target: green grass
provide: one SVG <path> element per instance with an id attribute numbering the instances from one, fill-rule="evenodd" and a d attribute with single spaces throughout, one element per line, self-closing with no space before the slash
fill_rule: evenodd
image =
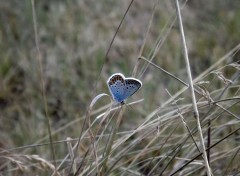
<path id="1" fill-rule="evenodd" d="M 109 94 L 106 83 L 108 77 L 117 72 L 121 72 L 127 77 L 132 75 L 146 33 L 153 10 L 154 1 L 134 1 L 117 35 L 106 59 L 105 55 L 114 34 L 128 6 L 129 1 L 90 1 L 86 0 L 76 1 L 36 1 L 34 6 L 36 11 L 37 35 L 40 53 L 37 49 L 33 20 L 31 0 L 0 2 L 0 158 L 0 175 L 51 175 L 56 167 L 58 175 L 68 175 L 71 164 L 71 158 L 66 156 L 74 150 L 67 146 L 67 137 L 71 138 L 72 147 L 76 146 L 81 130 L 83 130 L 77 152 L 74 151 L 76 168 L 84 175 L 169 175 L 183 166 L 182 170 L 174 175 L 205 175 L 206 171 L 203 160 L 194 142 L 199 146 L 200 141 L 194 117 L 190 92 L 182 83 L 152 65 L 140 59 L 136 77 L 142 81 L 143 87 L 129 99 L 128 103 L 135 103 L 120 110 L 109 109 L 110 97 L 104 96 L 99 99 L 95 96 L 105 93 Z M 211 148 L 209 161 L 211 169 L 214 175 L 239 175 L 239 113 L 239 40 L 240 36 L 239 27 L 240 2 L 236 1 L 222 1 L 213 0 L 207 4 L 196 1 L 187 2 L 182 11 L 183 22 L 193 77 L 195 90 L 202 94 L 196 94 L 202 128 L 206 146 L 216 144 Z M 174 21 L 176 11 L 173 2 L 165 0 L 157 5 L 152 24 L 148 34 L 142 56 L 150 60 L 154 50 L 158 51 L 151 61 L 188 84 L 187 74 L 182 51 L 181 39 L 177 21 Z M 47 106 L 48 114 L 56 160 L 53 160 L 45 111 Z M 41 76 L 44 80 L 46 103 L 43 98 Z M 191 136 L 182 120 L 182 116 L 191 132 Z M 161 40 L 160 48 L 156 49 L 156 43 Z M 197 157 L 189 165 L 184 166 L 188 161 Z M 39 55 L 43 67 L 40 71 Z M 89 105 L 93 101 L 92 106 L 89 110 Z M 120 124 L 116 127 L 117 119 Z M 198 83 L 205 80 L 204 84 Z M 211 139 L 210 145 L 207 140 Z M 105 151 L 108 147 L 109 153 Z"/>

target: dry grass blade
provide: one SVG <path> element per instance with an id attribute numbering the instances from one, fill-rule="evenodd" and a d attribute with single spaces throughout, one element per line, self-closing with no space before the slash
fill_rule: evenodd
<path id="1" fill-rule="evenodd" d="M 239 131 L 240 129 L 240 128 L 239 128 L 235 130 L 224 137 L 212 145 L 208 148 L 205 150 L 209 150 L 211 149 L 226 139 L 230 136 Z M 185 167 L 192 162 L 197 158 L 203 154 L 201 153 L 197 155 L 190 160 L 182 166 L 172 173 L 171 172 L 171 176 L 175 175 L 177 173 L 183 169 Z"/>
<path id="2" fill-rule="evenodd" d="M 73 173 L 75 174 L 77 171 L 76 166 L 76 162 L 74 158 L 74 154 L 71 142 L 72 139 L 68 137 L 66 140 L 67 142 L 68 151 L 71 159 L 73 162 Z"/>
<path id="3" fill-rule="evenodd" d="M 39 66 L 40 75 L 42 94 L 43 100 L 46 119 L 48 131 L 49 138 L 51 151 L 53 159 L 54 164 L 56 167 L 55 155 L 55 151 L 53 146 L 53 142 L 51 128 L 49 116 L 48 111 L 47 99 L 45 89 L 45 82 L 43 77 L 43 73 L 42 58 L 39 46 L 38 32 L 37 27 L 36 13 L 35 8 L 35 1 L 33 0 L 31 0 L 32 9 L 33 21 L 34 32 L 35 38 L 35 42 L 38 53 L 37 57 Z"/>
<path id="4" fill-rule="evenodd" d="M 190 64 L 189 65 L 188 53 L 185 38 L 182 22 L 180 8 L 178 0 L 175 0 L 176 7 L 177 11 L 177 15 L 179 20 L 179 26 L 181 34 L 181 36 L 183 47 L 184 55 L 186 66 L 187 72 L 188 74 L 189 86 L 191 94 L 193 106 L 194 112 L 194 116 L 197 120 L 197 123 L 199 134 L 200 139 L 201 143 L 201 150 L 203 154 L 204 162 L 205 160 L 205 165 L 208 176 L 211 176 L 212 174 L 208 161 L 206 152 L 205 151 L 205 146 L 203 137 L 202 132 L 201 124 L 200 123 L 199 114 L 197 106 L 196 101 L 193 84 L 191 73 Z"/>
<path id="5" fill-rule="evenodd" d="M 228 85 L 230 83 L 231 85 L 232 81 L 228 79 L 224 76 L 222 72 L 218 71 L 214 71 L 210 73 L 216 74 L 217 78 L 222 81 L 225 85 Z"/>
<path id="6" fill-rule="evenodd" d="M 228 65 L 231 66 L 235 68 L 240 71 L 240 64 L 238 63 L 233 63 Z"/>
<path id="7" fill-rule="evenodd" d="M 233 163 L 235 158 L 237 157 L 238 154 L 239 156 L 240 148 L 239 146 L 238 148 L 234 154 L 233 154 L 232 158 L 229 163 L 227 167 L 226 168 L 225 173 L 224 171 L 223 175 L 227 175 L 229 169 Z"/>
<path id="8" fill-rule="evenodd" d="M 153 6 L 153 8 L 150 20 L 149 21 L 148 27 L 145 35 L 144 40 L 141 47 L 138 55 L 138 59 L 133 71 L 133 72 L 132 76 L 135 77 L 140 63 L 140 59 L 139 58 L 143 57 L 142 56 L 142 55 L 146 42 L 148 36 L 152 23 L 156 9 L 156 6 L 158 2 L 158 0 L 156 0 L 156 2 Z"/>
<path id="9" fill-rule="evenodd" d="M 192 134 L 190 129 L 187 124 L 179 108 L 176 101 L 173 102 L 173 103 L 176 107 L 177 108 L 177 112 L 181 118 L 182 122 L 186 128 L 194 143 L 199 152 L 201 152 Z M 168 91 L 169 96 L 171 96 L 172 98 L 172 96 L 168 90 L 166 88 L 167 93 Z"/>
<path id="10" fill-rule="evenodd" d="M 80 143 L 80 142 L 82 135 L 82 134 L 84 127 L 86 121 L 87 119 L 88 120 L 89 130 L 88 130 L 90 135 L 93 147 L 93 151 L 95 156 L 96 162 L 98 163 L 98 159 L 95 146 L 94 139 L 93 141 L 94 137 L 93 132 L 92 133 L 91 126 L 90 118 L 91 112 L 93 107 L 99 99 L 105 96 L 108 96 L 109 98 L 109 95 L 105 93 L 100 93 L 102 94 L 97 95 L 91 102 L 87 111 L 86 119 L 84 122 L 84 124 L 81 131 L 79 138 L 76 145 L 74 158 L 73 158 L 70 166 L 69 173 L 70 174 L 74 161 L 74 160 L 76 156 L 76 152 Z M 98 164 L 96 165 L 98 166 Z"/>
<path id="11" fill-rule="evenodd" d="M 107 164 L 110 153 L 112 149 L 113 141 L 114 143 L 115 136 L 119 128 L 120 124 L 120 123 L 122 120 L 123 114 L 125 110 L 125 106 L 123 106 L 125 105 L 121 106 L 121 109 L 118 115 L 115 127 L 113 127 L 112 135 L 111 135 L 109 139 L 109 143 L 107 144 L 103 159 L 102 168 L 101 166 L 101 171 L 100 173 L 104 175 L 106 172 L 108 168 L 107 169 Z"/>
<path id="12" fill-rule="evenodd" d="M 148 60 L 142 56 L 138 59 L 141 59 L 147 62 L 147 63 L 152 65 L 166 74 L 174 79 L 178 81 L 187 87 L 190 86 L 188 84 L 183 81 L 172 74 L 160 67 L 152 62 Z"/>
<path id="13" fill-rule="evenodd" d="M 50 170 L 56 174 L 54 175 L 61 175 L 57 172 L 56 171 L 55 173 L 56 169 L 54 165 L 50 162 L 43 158 L 38 155 L 21 155 L 11 154 L 7 154 L 7 156 L 1 156 L 2 159 L 10 160 L 9 161 L 18 167 L 13 170 L 19 169 L 21 172 L 26 173 L 30 172 L 32 170 L 29 168 L 33 167 L 32 168 L 43 170 Z"/>

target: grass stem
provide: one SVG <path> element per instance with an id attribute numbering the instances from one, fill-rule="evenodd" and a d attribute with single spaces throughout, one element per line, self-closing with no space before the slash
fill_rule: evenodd
<path id="1" fill-rule="evenodd" d="M 175 0 L 176 7 L 179 24 L 180 31 L 182 42 L 184 55 L 187 72 L 188 76 L 190 92 L 191 92 L 192 101 L 194 112 L 194 117 L 195 117 L 197 121 L 197 125 L 199 133 L 201 148 L 205 164 L 206 169 L 207 171 L 207 175 L 210 176 L 212 175 L 207 156 L 205 149 L 204 139 L 203 137 L 202 130 L 200 122 L 198 109 L 197 106 L 195 94 L 193 84 L 192 78 L 190 65 L 189 63 L 188 52 L 186 44 L 184 32 L 181 15 L 179 4 L 178 0 Z"/>

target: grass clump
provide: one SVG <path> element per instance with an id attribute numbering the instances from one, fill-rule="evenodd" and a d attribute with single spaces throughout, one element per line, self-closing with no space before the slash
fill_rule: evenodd
<path id="1" fill-rule="evenodd" d="M 124 1 L 111 2 L 107 0 L 101 1 L 36 1 L 32 0 L 21 3 L 14 1 L 0 2 L 0 116 L 1 120 L 0 129 L 0 174 L 5 175 L 97 175 L 205 175 L 207 171 L 202 155 L 199 133 L 189 90 L 190 83 L 187 75 L 175 7 L 171 1 L 134 1 L 126 12 L 130 2 Z M 213 175 L 239 175 L 239 108 L 239 77 L 240 73 L 239 58 L 239 2 L 235 1 L 224 2 L 215 0 L 206 4 L 197 1 L 181 2 L 181 14 L 192 75 L 193 91 L 196 96 L 196 107 L 199 113 L 199 120 L 209 165 Z M 120 108 L 112 105 L 105 93 L 109 94 L 107 88 L 106 81 L 110 75 L 119 71 L 128 76 L 134 76 L 142 81 L 143 87 Z M 116 31 L 117 32 L 106 58 L 106 52 Z M 123 20 L 118 30 L 119 23 Z"/>

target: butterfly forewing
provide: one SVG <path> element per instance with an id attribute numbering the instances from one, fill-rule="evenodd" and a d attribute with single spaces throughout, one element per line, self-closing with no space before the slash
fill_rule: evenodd
<path id="1" fill-rule="evenodd" d="M 125 99 L 124 97 L 126 85 L 125 83 L 125 79 L 124 75 L 120 74 L 122 73 L 118 73 L 113 75 L 108 79 L 107 83 L 108 85 L 108 87 L 111 93 L 114 100 L 120 103 Z"/>

